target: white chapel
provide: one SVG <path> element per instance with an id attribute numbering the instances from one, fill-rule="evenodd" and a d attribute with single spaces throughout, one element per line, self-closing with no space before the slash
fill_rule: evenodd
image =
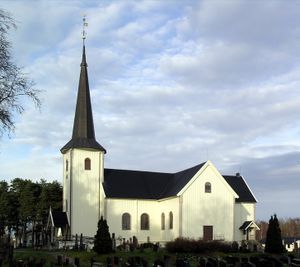
<path id="1" fill-rule="evenodd" d="M 242 176 L 238 174 L 234 175 L 222 175 L 210 160 L 175 173 L 164 173 L 147 171 L 143 170 L 139 171 L 105 168 L 105 148 L 99 144 L 95 137 L 93 117 L 89 87 L 85 45 L 83 50 L 72 138 L 61 150 L 63 157 L 63 212 L 66 216 L 70 229 L 71 235 L 82 234 L 87 237 L 92 237 L 96 234 L 98 221 L 102 215 L 107 221 L 110 233 L 127 240 L 135 235 L 140 243 L 147 242 L 157 242 L 164 243 L 179 237 L 185 237 L 208 240 L 242 241 L 255 239 L 255 231 L 257 227 L 255 221 L 256 198 Z"/>

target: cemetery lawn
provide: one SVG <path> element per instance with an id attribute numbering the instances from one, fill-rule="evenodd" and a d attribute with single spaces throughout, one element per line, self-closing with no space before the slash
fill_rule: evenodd
<path id="1" fill-rule="evenodd" d="M 175 263 L 177 256 L 183 258 L 188 258 L 191 267 L 198 267 L 198 258 L 202 256 L 207 257 L 224 257 L 227 255 L 231 255 L 237 257 L 246 257 L 255 256 L 259 257 L 263 255 L 262 253 L 232 253 L 228 254 L 222 253 L 209 253 L 205 255 L 201 254 L 171 254 L 162 249 L 155 253 L 152 249 L 146 249 L 142 252 L 138 251 L 132 252 L 123 252 L 121 251 L 109 254 L 103 255 L 98 255 L 94 252 L 84 252 L 57 250 L 53 251 L 45 250 L 35 250 L 27 248 L 28 249 L 14 249 L 14 260 L 23 260 L 35 258 L 37 263 L 42 259 L 46 259 L 46 263 L 45 267 L 52 267 L 51 263 L 57 263 L 57 257 L 62 255 L 63 259 L 68 258 L 70 259 L 70 263 L 72 263 L 75 258 L 79 258 L 80 262 L 80 267 L 90 267 L 92 258 L 97 262 L 101 262 L 103 267 L 107 267 L 107 257 L 117 257 L 125 262 L 128 259 L 134 257 L 138 257 L 142 258 L 147 261 L 149 267 L 153 266 L 154 261 L 158 259 L 163 260 L 165 255 L 170 257 L 171 266 L 176 266 Z M 9 267 L 7 263 L 1 266 L 5 267 Z M 71 264 L 68 266 L 72 266 Z"/>
<path id="2" fill-rule="evenodd" d="M 170 255 L 174 263 L 177 255 L 171 255 L 161 248 L 158 252 L 155 252 L 151 249 L 145 249 L 144 252 L 137 251 L 135 252 L 122 252 L 122 251 L 104 255 L 97 255 L 94 251 L 88 252 L 80 252 L 69 250 L 70 251 L 59 250 L 55 250 L 51 251 L 47 250 L 36 250 L 28 248 L 24 249 L 14 249 L 14 260 L 19 260 L 36 259 L 37 262 L 42 259 L 46 260 L 46 267 L 51 267 L 51 262 L 55 263 L 57 262 L 57 258 L 60 254 L 64 258 L 70 258 L 70 263 L 76 258 L 80 258 L 80 267 L 90 267 L 92 258 L 97 262 L 102 262 L 104 267 L 105 265 L 106 267 L 107 257 L 117 257 L 121 258 L 126 261 L 129 257 L 139 257 L 144 259 L 148 262 L 148 266 L 152 266 L 154 260 L 159 259 L 163 260 L 165 255 Z M 3 267 L 8 267 L 8 265 L 4 264 Z"/>

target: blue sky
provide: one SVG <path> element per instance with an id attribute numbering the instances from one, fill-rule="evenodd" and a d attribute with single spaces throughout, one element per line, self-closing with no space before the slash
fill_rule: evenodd
<path id="1" fill-rule="evenodd" d="M 223 174 L 242 173 L 258 200 L 257 219 L 267 219 L 275 212 L 281 217 L 299 217 L 300 193 L 300 119 L 300 62 L 300 2 L 296 1 L 154 1 L 1 1 L 0 7 L 11 13 L 18 22 L 18 29 L 10 33 L 15 61 L 24 68 L 42 92 L 41 97 L 43 104 L 40 112 L 29 103 L 25 103 L 26 109 L 22 116 L 15 116 L 16 130 L 9 138 L 3 136 L 0 145 L 0 157 L 1 163 L 0 178 L 8 180 L 18 177 L 32 179 L 62 180 L 62 159 L 59 149 L 69 140 L 71 136 L 81 57 L 82 44 L 81 35 L 83 14 L 87 16 L 88 24 L 86 45 L 95 127 L 97 139 L 108 151 L 105 161 L 106 167 L 171 172 L 179 171 L 210 159 Z"/>

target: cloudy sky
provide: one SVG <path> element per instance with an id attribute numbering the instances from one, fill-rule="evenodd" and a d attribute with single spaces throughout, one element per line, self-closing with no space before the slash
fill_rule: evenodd
<path id="1" fill-rule="evenodd" d="M 257 219 L 267 219 L 275 212 L 281 217 L 299 217 L 300 193 L 300 1 L 196 1 L 146 1 L 1 1 L 0 7 L 11 13 L 18 22 L 18 29 L 10 33 L 15 60 L 35 82 L 37 88 L 43 90 L 41 97 L 43 104 L 40 112 L 30 103 L 25 102 L 26 110 L 22 116 L 15 116 L 16 130 L 10 137 L 3 136 L 0 142 L 0 179 L 10 180 L 16 177 L 31 179 L 62 180 L 62 157 L 59 150 L 71 137 L 82 50 L 82 15 L 86 15 L 89 24 L 86 43 L 95 127 L 97 139 L 107 150 L 105 167 L 170 172 L 180 171 L 210 159 L 223 175 L 239 172 L 244 176 L 259 202 L 257 206 Z"/>

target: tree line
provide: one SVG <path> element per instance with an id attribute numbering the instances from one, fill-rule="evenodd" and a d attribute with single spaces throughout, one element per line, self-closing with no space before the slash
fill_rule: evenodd
<path id="1" fill-rule="evenodd" d="M 279 218 L 278 221 L 280 226 L 281 232 L 282 237 L 300 237 L 300 218 Z M 260 230 L 259 229 L 256 233 L 256 239 L 259 241 L 263 239 L 265 240 L 266 239 L 269 222 L 262 220 L 260 220 L 255 223 L 259 226 Z"/>
<path id="2" fill-rule="evenodd" d="M 6 181 L 0 181 L 0 237 L 7 234 L 9 238 L 15 237 L 17 244 L 26 244 L 27 240 L 26 239 L 28 234 L 32 234 L 32 246 L 36 246 L 38 241 L 47 239 L 47 225 L 50 207 L 54 210 L 62 211 L 62 185 L 56 181 L 48 182 L 42 179 L 38 182 L 34 182 L 30 180 L 15 178 L 9 183 Z"/>

